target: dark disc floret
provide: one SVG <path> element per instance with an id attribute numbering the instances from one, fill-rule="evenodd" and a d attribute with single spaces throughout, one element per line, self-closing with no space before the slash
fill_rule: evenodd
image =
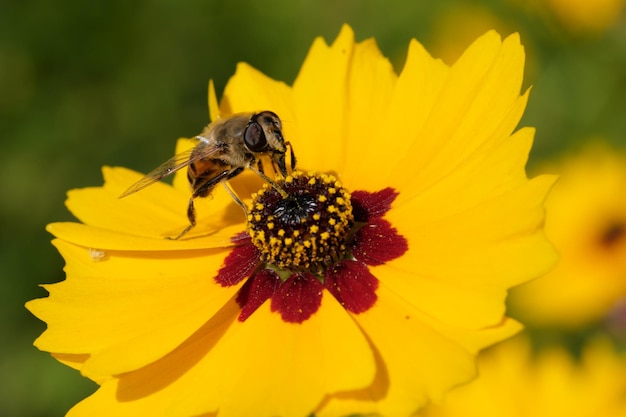
<path id="1" fill-rule="evenodd" d="M 294 172 L 279 183 L 286 196 L 268 184 L 257 193 L 253 194 L 249 209 L 247 228 L 253 244 L 260 252 L 262 261 L 280 270 L 305 271 L 319 276 L 329 267 L 345 257 L 347 253 L 347 242 L 354 224 L 350 193 L 332 176 L 327 174 Z"/>

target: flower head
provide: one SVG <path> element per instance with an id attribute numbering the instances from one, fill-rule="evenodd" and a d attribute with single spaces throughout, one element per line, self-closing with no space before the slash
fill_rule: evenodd
<path id="1" fill-rule="evenodd" d="M 163 239 L 176 234 L 187 222 L 184 210 L 189 196 L 186 174 L 179 171 L 172 187 L 159 182 L 124 200 L 115 198 L 140 175 L 121 168 L 105 168 L 105 186 L 70 192 L 67 205 L 81 222 L 49 225 L 66 263 L 67 280 L 47 287 L 50 297 L 30 302 L 27 307 L 50 326 L 35 344 L 102 385 L 97 392 L 73 408 L 69 415 L 282 416 L 338 416 L 359 413 L 408 416 L 425 403 L 473 376 L 475 352 L 518 331 L 520 325 L 504 316 L 506 290 L 547 270 L 555 257 L 542 232 L 544 197 L 554 178 L 527 179 L 524 167 L 534 134 L 530 128 L 515 131 L 528 97 L 520 94 L 524 55 L 517 35 L 502 41 L 494 31 L 477 40 L 452 68 L 430 57 L 420 44 L 412 40 L 404 70 L 397 76 L 372 39 L 355 44 L 351 29 L 345 26 L 331 47 L 316 39 L 293 86 L 272 80 L 243 63 L 229 82 L 219 106 L 211 88 L 209 101 L 212 118 L 269 108 L 283 119 L 284 134 L 297 154 L 298 170 L 268 185 L 248 171 L 230 181 L 232 189 L 246 204 L 247 218 L 222 187 L 214 188 L 211 199 L 197 199 L 197 226 L 180 240 Z M 191 145 L 182 139 L 179 150 Z"/>
<path id="2" fill-rule="evenodd" d="M 546 201 L 547 216 L 545 229 L 547 237 L 553 242 L 560 254 L 560 259 L 556 267 L 546 275 L 514 290 L 512 298 L 512 304 L 519 317 L 530 324 L 542 326 L 564 326 L 572 328 L 588 325 L 603 318 L 620 298 L 626 297 L 626 192 L 626 156 L 617 154 L 602 145 L 584 149 L 580 154 L 568 157 L 555 170 L 562 175 Z"/>
<path id="3" fill-rule="evenodd" d="M 617 353 L 607 340 L 594 340 L 586 347 L 580 360 L 575 359 L 565 348 L 554 346 L 540 352 L 536 357 L 532 354 L 528 340 L 522 337 L 516 337 L 480 355 L 478 365 L 480 376 L 477 380 L 451 391 L 442 404 L 427 407 L 419 415 L 423 417 L 463 417 L 467 416 L 498 417 L 504 416 L 517 417 L 590 417 L 597 416 L 616 417 L 626 415 L 626 399 L 623 394 L 626 389 L 626 355 Z"/>
<path id="4" fill-rule="evenodd" d="M 592 34 L 601 33 L 605 31 L 616 24 L 622 16 L 625 4 L 624 0 L 600 0 L 596 1 L 576 0 L 547 0 L 547 7 L 564 26 L 573 32 L 578 33 L 585 33 Z"/>

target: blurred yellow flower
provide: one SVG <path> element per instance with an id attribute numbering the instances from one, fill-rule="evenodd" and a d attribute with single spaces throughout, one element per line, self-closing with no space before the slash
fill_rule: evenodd
<path id="1" fill-rule="evenodd" d="M 332 46 L 316 39 L 292 88 L 241 63 L 227 85 L 219 110 L 212 88 L 209 101 L 212 119 L 242 111 L 273 110 L 283 118 L 285 135 L 295 147 L 300 167 L 323 174 L 296 173 L 280 182 L 289 195 L 282 197 L 252 175 L 242 174 L 231 183 L 245 201 L 253 193 L 249 222 L 220 186 L 211 198 L 198 201 L 199 225 L 182 240 L 167 240 L 188 222 L 184 211 L 189 194 L 184 173 L 179 172 L 172 187 L 160 182 L 122 201 L 116 197 L 141 176 L 123 168 L 104 169 L 105 186 L 71 191 L 66 205 L 82 223 L 59 223 L 48 226 L 66 263 L 66 281 L 46 286 L 50 297 L 28 302 L 28 308 L 49 325 L 35 345 L 100 384 L 98 391 L 73 408 L 68 416 L 309 416 L 338 416 L 370 412 L 386 416 L 411 415 L 428 400 L 440 398 L 449 388 L 473 377 L 476 351 L 516 332 L 520 325 L 505 317 L 506 290 L 546 271 L 556 258 L 541 229 L 544 219 L 542 203 L 555 178 L 549 175 L 528 180 L 524 168 L 533 139 L 533 129 L 515 130 L 527 102 L 527 94 L 520 95 L 525 55 L 517 34 L 503 40 L 493 31 L 478 39 L 451 68 L 430 56 L 418 42 L 412 40 L 404 70 L 397 76 L 372 39 L 355 44 L 352 30 L 345 26 Z"/>
<path id="2" fill-rule="evenodd" d="M 545 276 L 515 289 L 512 294 L 511 303 L 520 319 L 533 325 L 578 327 L 586 325 L 602 318 L 619 298 L 626 296 L 626 155 L 620 155 L 603 146 L 589 147 L 577 155 L 567 158 L 555 170 L 562 175 L 546 201 L 547 212 L 545 230 L 548 237 L 554 244 L 561 256 L 557 267 Z"/>
<path id="3" fill-rule="evenodd" d="M 583 33 L 597 33 L 602 32 L 615 24 L 623 15 L 625 0 L 545 0 L 548 7 L 556 17 L 563 25 L 572 31 Z"/>
<path id="4" fill-rule="evenodd" d="M 525 337 L 518 336 L 480 354 L 478 364 L 479 377 L 474 381 L 449 392 L 442 404 L 428 406 L 420 413 L 420 417 L 573 417 L 626 417 L 626 356 L 616 353 L 610 343 L 602 339 L 594 340 L 586 347 L 580 360 L 574 359 L 566 349 L 554 346 L 540 352 L 534 356 Z"/>

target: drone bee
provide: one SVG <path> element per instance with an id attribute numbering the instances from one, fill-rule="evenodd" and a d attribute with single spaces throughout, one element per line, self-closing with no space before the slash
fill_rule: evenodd
<path id="1" fill-rule="evenodd" d="M 186 213 L 190 223 L 175 239 L 179 239 L 196 225 L 196 215 L 194 205 L 194 198 L 209 196 L 217 184 L 221 182 L 234 200 L 246 211 L 245 206 L 225 182 L 238 175 L 245 169 L 250 169 L 267 181 L 285 197 L 285 192 L 273 181 L 264 174 L 261 156 L 268 156 L 275 171 L 280 173 L 283 177 L 287 176 L 286 157 L 287 148 L 290 150 L 290 166 L 293 171 L 296 161 L 293 149 L 283 138 L 281 121 L 277 115 L 270 111 L 262 111 L 258 113 L 240 113 L 216 121 L 208 125 L 197 138 L 198 142 L 196 146 L 170 159 L 152 171 L 121 194 L 122 198 L 141 190 L 185 167 L 192 192 Z"/>

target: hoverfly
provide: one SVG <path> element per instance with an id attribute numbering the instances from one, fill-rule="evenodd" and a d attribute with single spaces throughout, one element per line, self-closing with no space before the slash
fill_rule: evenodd
<path id="1" fill-rule="evenodd" d="M 272 111 L 262 111 L 258 113 L 240 113 L 216 121 L 208 125 L 197 138 L 198 142 L 196 146 L 173 157 L 152 171 L 121 194 L 120 199 L 141 190 L 185 167 L 192 192 L 188 205 L 187 214 L 190 224 L 174 239 L 178 239 L 191 230 L 196 224 L 196 215 L 194 205 L 194 198 L 209 196 L 217 184 L 221 182 L 234 200 L 246 211 L 245 206 L 225 182 L 238 175 L 245 169 L 250 169 L 267 181 L 286 198 L 286 193 L 273 181 L 264 174 L 261 156 L 268 156 L 275 171 L 287 177 L 286 154 L 288 147 L 290 151 L 290 166 L 293 171 L 297 162 L 291 144 L 283 139 L 281 119 Z"/>

